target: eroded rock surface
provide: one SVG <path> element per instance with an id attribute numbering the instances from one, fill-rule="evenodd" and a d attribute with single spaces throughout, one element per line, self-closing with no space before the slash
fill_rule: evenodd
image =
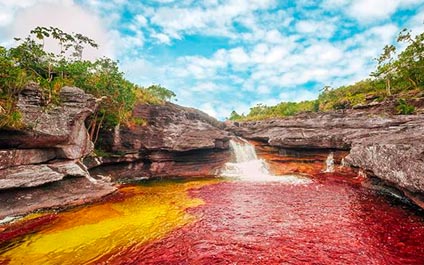
<path id="1" fill-rule="evenodd" d="M 424 126 L 421 125 L 414 128 L 406 128 L 401 132 L 394 134 L 386 134 L 357 140 L 352 146 L 350 153 L 346 158 L 346 162 L 350 164 L 364 169 L 368 171 L 382 179 L 413 192 L 424 192 Z"/>
<path id="2" fill-rule="evenodd" d="M 39 87 L 34 84 L 29 84 L 19 96 L 17 106 L 22 115 L 23 128 L 15 131 L 5 130 L 0 130 L 0 154 L 1 161 L 0 166 L 0 189 L 19 187 L 32 187 L 63 179 L 66 176 L 84 176 L 89 173 L 84 170 L 75 163 L 94 149 L 89 137 L 84 122 L 89 115 L 94 112 L 96 105 L 95 98 L 85 93 L 80 89 L 73 87 L 63 87 L 60 92 L 60 104 L 45 106 L 45 101 Z"/>
<path id="3" fill-rule="evenodd" d="M 34 84 L 29 84 L 21 93 L 17 104 L 19 109 L 22 114 L 23 129 L 13 131 L 7 130 L 0 130 L 0 148 L 7 149 L 41 149 L 44 151 L 47 149 L 53 149 L 56 154 L 56 158 L 71 159 L 77 159 L 86 155 L 92 151 L 93 145 L 88 136 L 84 123 L 85 119 L 95 110 L 96 106 L 95 98 L 76 87 L 63 87 L 60 92 L 60 104 L 56 106 L 50 104 L 46 107 L 40 90 L 38 86 Z"/>
<path id="4" fill-rule="evenodd" d="M 94 97 L 75 87 L 63 87 L 59 94 L 58 104 L 47 104 L 39 87 L 35 84 L 28 84 L 19 96 L 17 106 L 22 116 L 23 128 L 15 130 L 0 129 L 0 217 L 10 215 L 26 213 L 37 209 L 77 204 L 98 198 L 116 190 L 111 182 L 93 181 L 86 168 L 80 161 L 85 156 L 93 150 L 93 144 L 90 140 L 85 125 L 86 118 L 95 111 L 97 103 Z"/>
<path id="5" fill-rule="evenodd" d="M 99 199 L 115 191 L 117 189 L 109 183 L 98 180 L 95 182 L 91 182 L 86 178 L 65 178 L 65 179 L 48 184 L 42 187 L 44 188 L 11 189 L 0 192 L 0 220 L 7 216 L 14 216 L 28 213 L 39 209 L 58 208 L 80 205 L 86 203 Z"/>
<path id="6" fill-rule="evenodd" d="M 171 103 L 163 105 L 148 105 L 140 104 L 135 107 L 133 114 L 136 120 L 141 121 L 142 125 L 122 126 L 108 132 L 102 132 L 101 139 L 104 149 L 113 153 L 120 153 L 121 155 L 105 158 L 85 160 L 86 165 L 92 168 L 102 164 L 102 168 L 92 169 L 93 174 L 106 174 L 116 178 L 164 177 L 199 176 L 215 176 L 220 168 L 227 162 L 230 156 L 229 149 L 229 140 L 231 134 L 222 129 L 223 124 L 204 113 L 194 109 L 182 107 Z"/>
<path id="7" fill-rule="evenodd" d="M 363 138 L 385 134 L 396 134 L 401 132 L 408 128 L 424 125 L 424 115 L 370 115 L 366 112 L 356 111 L 341 111 L 339 112 L 322 113 L 316 114 L 314 113 L 296 116 L 291 118 L 248 122 L 239 122 L 227 123 L 227 129 L 244 138 L 264 141 L 268 142 L 271 146 L 277 146 L 283 148 L 335 149 L 348 150 L 352 145 L 356 141 Z"/>

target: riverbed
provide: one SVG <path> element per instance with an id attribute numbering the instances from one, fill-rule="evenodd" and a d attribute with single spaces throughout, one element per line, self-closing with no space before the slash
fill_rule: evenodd
<path id="1" fill-rule="evenodd" d="M 304 172 L 287 175 L 274 175 L 270 173 L 266 161 L 258 158 L 251 145 L 247 143 L 240 143 L 231 149 L 236 150 L 236 161 L 227 164 L 221 175 L 226 177 L 207 179 L 148 180 L 130 184 L 122 184 L 117 192 L 96 203 L 59 212 L 49 211 L 32 214 L 12 223 L 0 226 L 0 264 L 424 264 L 424 214 L 420 209 L 365 185 L 363 176 L 352 171 L 335 170 L 333 154 L 329 155 L 325 165 L 318 170 L 314 164 L 298 165 Z M 273 163 L 274 170 L 284 172 L 287 168 L 285 163 L 277 164 Z"/>

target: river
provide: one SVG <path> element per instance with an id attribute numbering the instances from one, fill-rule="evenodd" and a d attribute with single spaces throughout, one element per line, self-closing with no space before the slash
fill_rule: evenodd
<path id="1" fill-rule="evenodd" d="M 347 177 L 330 169 L 319 175 L 304 174 L 275 176 L 270 173 L 264 160 L 258 159 L 252 146 L 244 142 L 232 142 L 235 160 L 223 169 L 222 178 L 160 181 L 156 180 L 121 186 L 118 193 L 108 197 L 103 201 L 57 213 L 53 211 L 30 215 L 11 225 L 0 227 L 4 230 L 0 240 L 0 264 L 424 264 L 424 215 L 418 209 L 366 188 L 354 177 Z M 334 166 L 331 161 L 327 161 L 327 166 Z"/>

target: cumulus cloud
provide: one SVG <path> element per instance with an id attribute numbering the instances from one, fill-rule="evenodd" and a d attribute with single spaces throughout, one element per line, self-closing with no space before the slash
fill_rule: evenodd
<path id="1" fill-rule="evenodd" d="M 2 7 L 6 9 L 1 9 L 0 14 L 0 19 L 5 13 L 12 14 L 14 22 L 10 21 L 6 22 L 0 28 L 2 38 L 1 42 L 6 42 L 14 37 L 24 37 L 29 34 L 30 30 L 37 26 L 50 26 L 57 27 L 67 32 L 72 32 L 81 33 L 95 40 L 100 45 L 99 49 L 87 48 L 84 52 L 84 57 L 89 59 L 104 56 L 114 57 L 114 35 L 109 33 L 104 27 L 101 19 L 72 2 L 67 0 L 61 1 L 51 1 L 47 0 L 43 1 L 28 0 L 12 2 L 2 1 Z M 50 49 L 58 49 L 53 43 L 49 43 Z"/>
<path id="2" fill-rule="evenodd" d="M 302 20 L 304 21 L 299 21 L 296 25 L 296 27 L 297 31 L 301 33 L 310 34 L 321 37 L 326 38 L 333 36 L 335 30 L 335 26 L 331 23 L 328 22 L 330 21 L 324 21 Z"/>
<path id="3" fill-rule="evenodd" d="M 218 6 L 218 1 L 208 1 L 202 6 L 193 7 L 169 6 L 161 7 L 157 8 L 151 18 L 151 23 L 161 28 L 163 32 L 173 39 L 181 39 L 183 34 L 191 34 L 200 33 L 210 35 L 232 37 L 236 37 L 236 33 L 232 23 L 240 18 L 240 22 L 247 25 L 253 22 L 245 19 L 253 12 L 271 7 L 276 4 L 274 0 L 253 0 L 245 1 L 232 0 L 221 2 Z"/>

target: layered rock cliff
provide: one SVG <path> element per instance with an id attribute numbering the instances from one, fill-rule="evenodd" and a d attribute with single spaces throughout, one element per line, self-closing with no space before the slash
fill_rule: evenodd
<path id="1" fill-rule="evenodd" d="M 36 84 L 30 84 L 24 88 L 18 99 L 17 106 L 22 116 L 23 128 L 12 130 L 0 129 L 0 220 L 6 216 L 24 214 L 38 209 L 59 207 L 79 204 L 95 200 L 115 191 L 116 187 L 110 180 L 124 179 L 131 180 L 154 177 L 215 176 L 224 163 L 229 159 L 228 143 L 230 134 L 222 129 L 223 124 L 197 110 L 168 103 L 164 105 L 137 105 L 134 111 L 134 125 L 117 127 L 113 130 L 105 130 L 101 132 L 99 146 L 111 155 L 104 157 L 87 156 L 92 153 L 94 146 L 89 137 L 84 123 L 88 116 L 94 112 L 97 106 L 96 99 L 92 96 L 75 87 L 65 87 L 60 90 L 58 105 L 46 104 L 40 89 Z M 85 158 L 85 165 L 81 162 Z"/>
<path id="2" fill-rule="evenodd" d="M 349 110 L 340 112 L 318 113 L 311 113 L 289 118 L 250 122 L 235 122 L 227 124 L 227 129 L 242 137 L 262 142 L 269 146 L 278 148 L 280 153 L 298 151 L 314 151 L 320 150 L 326 152 L 345 150 L 349 154 L 343 159 L 346 163 L 364 170 L 371 176 L 375 176 L 407 192 L 420 194 L 424 192 L 424 115 L 392 115 L 387 113 L 373 114 L 365 110 Z"/>
<path id="3" fill-rule="evenodd" d="M 119 126 L 113 130 L 101 132 L 101 149 L 114 154 L 109 157 L 97 158 L 89 158 L 84 161 L 94 175 L 107 175 L 115 179 L 131 179 L 157 177 L 175 177 L 216 176 L 218 171 L 229 158 L 229 143 L 230 134 L 222 129 L 224 125 L 201 111 L 183 107 L 170 103 L 163 105 L 154 105 L 140 104 L 136 106 L 132 116 L 142 124 L 130 126 Z"/>
<path id="4" fill-rule="evenodd" d="M 34 84 L 29 84 L 22 91 L 17 102 L 18 109 L 22 115 L 23 128 L 14 130 L 0 130 L 0 210 L 0 217 L 25 213 L 39 208 L 50 207 L 58 207 L 65 204 L 78 204 L 104 196 L 114 191 L 115 187 L 109 183 L 92 179 L 85 167 L 80 160 L 92 151 L 93 145 L 89 138 L 84 123 L 86 119 L 96 108 L 95 98 L 74 87 L 65 87 L 61 89 L 59 96 L 59 104 L 47 106 L 39 87 Z M 74 180 L 67 180 L 70 178 L 78 178 Z"/>

